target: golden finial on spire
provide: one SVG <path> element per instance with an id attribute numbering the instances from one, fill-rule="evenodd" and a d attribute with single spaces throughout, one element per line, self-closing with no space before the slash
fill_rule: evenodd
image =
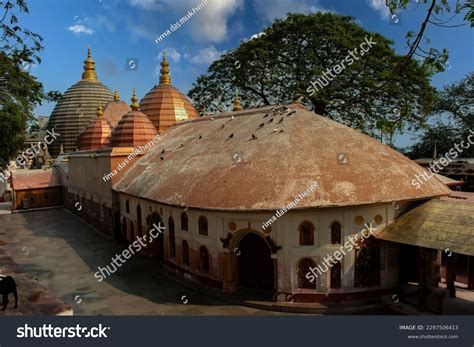
<path id="1" fill-rule="evenodd" d="M 60 147 L 60 153 L 58 154 L 64 154 L 63 144 L 61 144 Z"/>
<path id="2" fill-rule="evenodd" d="M 242 110 L 242 108 L 240 102 L 240 98 L 238 94 L 237 94 L 234 100 L 233 109 L 233 111 L 238 111 Z"/>
<path id="3" fill-rule="evenodd" d="M 99 100 L 97 108 L 97 112 L 96 114 L 98 118 L 99 116 L 99 118 L 103 116 L 103 113 L 101 104 L 101 100 L 99 97 Z"/>
<path id="4" fill-rule="evenodd" d="M 166 59 L 166 52 L 163 52 L 163 59 L 161 63 L 161 67 L 162 67 L 160 70 L 161 75 L 160 76 L 160 84 L 169 85 L 171 84 L 171 79 L 169 73 L 169 64 L 167 60 Z"/>
<path id="5" fill-rule="evenodd" d="M 136 95 L 135 88 L 133 90 L 133 95 L 131 100 L 132 102 L 132 104 L 130 105 L 133 111 L 138 111 L 139 108 L 138 99 Z"/>
<path id="6" fill-rule="evenodd" d="M 119 91 L 115 90 L 114 95 L 114 101 L 120 101 L 120 97 L 118 92 Z"/>
<path id="7" fill-rule="evenodd" d="M 91 52 L 90 47 L 88 47 L 88 51 L 87 58 L 84 62 L 84 71 L 82 75 L 82 80 L 95 81 L 97 81 L 97 77 L 94 66 L 95 62 L 91 59 Z"/>

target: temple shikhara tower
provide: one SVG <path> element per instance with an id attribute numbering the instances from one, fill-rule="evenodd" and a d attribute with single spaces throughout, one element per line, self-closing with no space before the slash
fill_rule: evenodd
<path id="1" fill-rule="evenodd" d="M 84 69 L 81 80 L 66 90 L 63 96 L 54 109 L 50 117 L 48 124 L 48 129 L 53 129 L 60 134 L 59 138 L 49 146 L 49 152 L 53 157 L 57 157 L 62 143 L 65 152 L 75 151 L 77 147 L 77 139 L 79 135 L 96 116 L 96 109 L 100 99 L 105 105 L 113 99 L 113 92 L 98 80 L 95 69 L 95 63 L 91 57 L 91 50 L 88 48 L 87 58 L 84 62 Z"/>
<path id="2" fill-rule="evenodd" d="M 147 93 L 140 103 L 141 109 L 150 119 L 157 130 L 161 133 L 177 122 L 185 120 L 197 118 L 198 113 L 187 97 L 183 95 L 180 91 L 171 85 L 171 78 L 169 72 L 169 66 L 165 54 L 160 69 L 161 74 L 159 84 Z"/>

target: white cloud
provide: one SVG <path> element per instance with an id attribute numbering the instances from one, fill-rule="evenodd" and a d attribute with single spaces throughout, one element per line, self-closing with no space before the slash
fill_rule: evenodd
<path id="1" fill-rule="evenodd" d="M 94 34 L 94 30 L 92 30 L 92 29 L 80 24 L 78 24 L 70 26 L 66 29 L 77 35 L 86 34 L 86 35 L 90 35 Z"/>
<path id="2" fill-rule="evenodd" d="M 178 63 L 180 61 L 181 55 L 177 50 L 173 48 L 168 47 L 163 50 L 164 52 L 165 50 L 167 58 L 171 59 L 174 63 Z M 158 60 L 162 61 L 161 60 L 161 53 L 158 57 Z"/>
<path id="3" fill-rule="evenodd" d="M 204 5 L 200 10 L 196 10 L 193 16 L 182 26 L 189 27 L 189 31 L 192 36 L 197 39 L 213 42 L 221 42 L 227 38 L 229 30 L 228 29 L 228 22 L 230 17 L 239 9 L 243 8 L 244 0 L 227 0 L 223 1 L 219 0 L 208 0 L 207 5 Z M 177 20 L 184 16 L 186 16 L 188 12 L 197 7 L 203 0 L 190 0 L 185 2 L 179 1 L 169 3 L 169 6 L 178 17 Z"/>
<path id="4" fill-rule="evenodd" d="M 319 0 L 314 1 L 300 0 L 295 1 L 281 0 L 254 0 L 253 6 L 265 23 L 270 23 L 277 18 L 281 19 L 286 18 L 287 13 L 303 13 L 326 12 L 334 12 L 324 8 L 319 4 Z"/>
<path id="5" fill-rule="evenodd" d="M 217 59 L 222 55 L 222 52 L 220 52 L 212 45 L 208 47 L 200 50 L 199 50 L 197 54 L 190 58 L 190 62 L 194 64 L 209 64 L 216 60 Z M 186 55 L 187 58 L 190 55 Z"/>
<path id="6" fill-rule="evenodd" d="M 368 0 L 369 2 L 370 7 L 371 7 L 378 12 L 379 12 L 384 19 L 389 17 L 390 15 L 390 11 L 388 7 L 389 6 L 386 6 L 385 0 Z"/>
<path id="7" fill-rule="evenodd" d="M 262 31 L 262 32 L 252 35 L 250 38 L 244 37 L 246 38 L 241 39 L 242 42 L 246 42 L 260 37 L 265 35 L 265 32 Z"/>

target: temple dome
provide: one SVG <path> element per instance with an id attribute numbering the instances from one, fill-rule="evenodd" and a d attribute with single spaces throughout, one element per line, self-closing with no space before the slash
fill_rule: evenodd
<path id="1" fill-rule="evenodd" d="M 161 133 L 176 123 L 181 121 L 199 117 L 198 113 L 187 97 L 177 89 L 171 85 L 171 79 L 169 75 L 169 65 L 164 53 L 161 70 L 160 83 L 147 93 L 140 103 L 140 110 L 147 115 L 159 133 Z"/>
<path id="2" fill-rule="evenodd" d="M 112 132 L 111 143 L 111 147 L 135 147 L 143 145 L 147 143 L 151 140 L 158 134 L 156 129 L 152 123 L 144 113 L 138 111 L 139 107 L 138 100 L 134 89 L 132 100 L 131 111 L 125 114 Z"/>
<path id="3" fill-rule="evenodd" d="M 91 53 L 89 48 L 87 58 L 84 62 L 84 71 L 82 75 L 82 80 L 73 85 L 66 91 L 53 110 L 49 120 L 47 128 L 52 130 L 54 127 L 55 132 L 61 134 L 48 147 L 51 155 L 56 158 L 59 153 L 61 144 L 66 152 L 75 151 L 77 139 L 90 122 L 96 118 L 96 109 L 99 99 L 106 103 L 113 99 L 113 92 L 98 80 L 95 71 L 94 62 L 91 58 Z"/>
<path id="4" fill-rule="evenodd" d="M 163 134 L 153 147 L 130 167 L 113 188 L 118 192 L 168 205 L 204 209 L 247 211 L 280 209 L 305 192 L 312 183 L 318 182 L 316 190 L 297 204 L 296 209 L 378 204 L 431 198 L 450 194 L 450 190 L 434 177 L 417 188 L 412 182 L 417 176 L 426 173 L 422 167 L 381 142 L 346 126 L 316 114 L 297 104 L 290 104 L 283 108 L 270 106 L 233 112 L 216 117 L 207 116 L 177 124 Z"/>
<path id="5" fill-rule="evenodd" d="M 120 100 L 120 96 L 116 90 L 114 94 L 114 99 L 108 103 L 104 110 L 103 117 L 104 119 L 108 120 L 113 127 L 117 126 L 123 115 L 124 115 L 132 110 L 126 102 Z"/>
<path id="6" fill-rule="evenodd" d="M 97 116 L 86 128 L 83 133 L 79 135 L 77 143 L 77 148 L 80 150 L 93 150 L 105 148 L 110 147 L 110 141 L 113 128 L 109 121 L 104 118 L 100 101 L 99 99 L 99 103 L 97 107 Z"/>

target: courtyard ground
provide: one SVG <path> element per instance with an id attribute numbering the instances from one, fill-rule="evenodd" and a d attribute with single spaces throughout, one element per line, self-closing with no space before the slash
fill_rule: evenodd
<path id="1" fill-rule="evenodd" d="M 75 315 L 273 315 L 279 313 L 237 305 L 192 291 L 158 271 L 158 266 L 149 258 L 134 256 L 114 274 L 105 281 L 98 282 L 94 275 L 98 265 L 103 267 L 110 263 L 112 256 L 124 250 L 124 245 L 116 241 L 105 238 L 84 222 L 64 209 L 50 209 L 35 212 L 4 214 L 0 215 L 0 236 L 15 262 L 25 270 L 27 274 L 37 279 L 40 284 L 56 294 L 65 303 L 72 306 Z"/>

